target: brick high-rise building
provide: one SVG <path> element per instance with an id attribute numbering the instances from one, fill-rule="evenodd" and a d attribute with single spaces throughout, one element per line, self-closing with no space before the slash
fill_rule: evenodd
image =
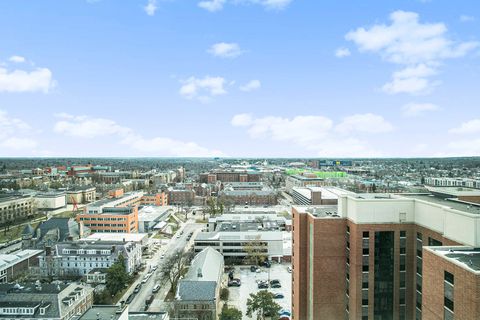
<path id="1" fill-rule="evenodd" d="M 343 319 L 390 319 L 394 320 L 413 319 L 480 319 L 480 249 L 476 249 L 480 244 L 480 207 L 473 205 L 425 195 L 413 195 L 403 196 L 384 194 L 345 194 L 339 196 L 338 206 L 293 207 L 293 249 L 292 320 Z"/>

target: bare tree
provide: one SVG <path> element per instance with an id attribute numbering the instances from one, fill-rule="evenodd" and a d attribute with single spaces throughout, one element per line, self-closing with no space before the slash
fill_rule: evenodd
<path id="1" fill-rule="evenodd" d="M 193 252 L 191 251 L 184 252 L 183 250 L 179 249 L 169 256 L 166 259 L 160 271 L 162 279 L 166 279 L 170 284 L 174 293 L 177 288 L 178 282 L 183 274 L 188 265 L 193 257 Z"/>

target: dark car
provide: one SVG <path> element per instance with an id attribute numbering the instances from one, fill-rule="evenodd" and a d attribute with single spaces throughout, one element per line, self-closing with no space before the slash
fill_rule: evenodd
<path id="1" fill-rule="evenodd" d="M 284 297 L 285 296 L 281 293 L 274 293 L 274 294 L 273 298 L 276 299 L 283 299 Z"/>
<path id="2" fill-rule="evenodd" d="M 133 294 L 129 295 L 126 301 L 127 304 L 130 304 L 133 300 L 135 296 L 136 295 Z"/>
<path id="3" fill-rule="evenodd" d="M 229 280 L 233 280 L 234 278 L 234 272 L 232 271 L 230 271 L 228 275 L 229 279 Z"/>
<path id="4" fill-rule="evenodd" d="M 257 272 L 255 271 L 259 268 L 258 267 L 253 265 L 250 267 L 250 271 L 253 272 Z"/>
<path id="5" fill-rule="evenodd" d="M 265 260 L 262 265 L 266 267 L 266 268 L 270 268 L 271 266 L 271 262 L 267 260 Z"/>
<path id="6" fill-rule="evenodd" d="M 258 285 L 258 289 L 268 289 L 269 286 L 268 283 L 264 282 L 259 282 Z"/>
<path id="7" fill-rule="evenodd" d="M 241 282 L 240 279 L 233 279 L 229 281 L 228 284 L 229 287 L 239 287 L 241 286 Z"/>
<path id="8" fill-rule="evenodd" d="M 271 285 L 276 284 L 280 284 L 280 280 L 276 279 L 274 279 L 270 281 L 270 283 Z"/>
<path id="9" fill-rule="evenodd" d="M 279 283 L 273 283 L 275 284 L 271 284 L 271 288 L 281 288 L 281 284 Z"/>

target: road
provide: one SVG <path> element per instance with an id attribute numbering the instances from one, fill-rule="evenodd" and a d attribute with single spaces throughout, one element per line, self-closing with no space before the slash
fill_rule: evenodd
<path id="1" fill-rule="evenodd" d="M 167 259 L 169 255 L 181 249 L 186 249 L 193 245 L 194 236 L 187 242 L 187 237 L 190 232 L 196 233 L 206 225 L 202 224 L 198 224 L 190 220 L 182 226 L 172 238 L 166 246 L 164 246 L 153 255 L 151 259 L 146 260 L 146 267 L 145 271 L 141 273 L 138 280 L 133 284 L 132 284 L 122 300 L 126 300 L 133 291 L 136 285 L 142 281 L 144 277 L 150 270 L 150 266 L 156 265 L 159 267 L 153 273 L 146 283 L 142 284 L 140 291 L 135 296 L 135 297 L 128 307 L 132 311 L 144 311 L 145 304 L 145 300 L 152 294 L 152 290 L 156 283 L 160 283 L 160 272 L 163 261 Z M 155 295 L 154 301 L 151 305 L 149 310 L 154 311 L 160 311 L 163 309 L 164 305 L 163 301 L 170 288 L 169 283 L 161 284 L 161 289 Z M 164 259 L 160 258 L 162 254 L 166 254 Z M 181 238 L 176 238 L 178 234 Z M 184 232 L 180 235 L 182 231 Z"/>

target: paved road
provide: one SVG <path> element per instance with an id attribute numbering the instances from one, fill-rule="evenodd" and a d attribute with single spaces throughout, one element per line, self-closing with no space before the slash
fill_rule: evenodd
<path id="1" fill-rule="evenodd" d="M 193 245 L 194 236 L 187 244 L 186 236 L 191 232 L 196 232 L 205 226 L 204 224 L 198 224 L 190 221 L 180 228 L 167 245 L 163 247 L 150 259 L 145 262 L 147 266 L 144 272 L 140 274 L 139 278 L 130 288 L 124 298 L 125 300 L 133 290 L 137 284 L 141 282 L 144 277 L 144 275 L 148 273 L 151 265 L 156 265 L 159 267 L 153 273 L 146 283 L 142 284 L 140 292 L 135 295 L 135 297 L 128 307 L 132 311 L 144 311 L 145 304 L 145 300 L 152 294 L 152 290 L 156 283 L 160 283 L 160 271 L 163 261 L 171 254 L 180 249 L 185 249 Z M 151 305 L 149 310 L 154 311 L 161 311 L 164 306 L 163 301 L 170 287 L 168 283 L 161 284 L 161 288 L 159 292 L 155 294 L 155 300 Z M 165 258 L 161 260 L 160 256 L 165 253 Z M 177 237 L 183 230 L 183 234 L 178 239 Z"/>

